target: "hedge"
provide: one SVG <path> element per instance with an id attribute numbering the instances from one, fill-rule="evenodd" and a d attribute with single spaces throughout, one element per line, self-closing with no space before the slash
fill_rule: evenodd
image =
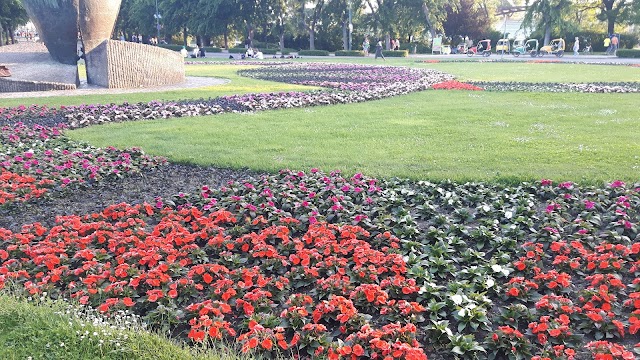
<path id="1" fill-rule="evenodd" d="M 241 53 L 246 53 L 247 49 L 246 50 L 243 46 L 242 48 L 229 48 L 228 51 L 230 53 L 240 54 Z"/>
<path id="2" fill-rule="evenodd" d="M 382 53 L 385 57 L 408 57 L 408 51 L 406 50 L 397 50 L 399 51 L 391 50 L 383 50 Z"/>
<path id="3" fill-rule="evenodd" d="M 169 50 L 178 51 L 182 50 L 183 46 L 184 45 L 168 44 L 160 44 L 162 45 L 158 45 L 158 47 L 164 48 Z M 207 53 L 218 53 L 222 52 L 222 49 L 217 47 L 204 47 L 204 51 Z M 186 48 L 188 51 L 192 51 L 194 47 L 187 46 Z"/>
<path id="4" fill-rule="evenodd" d="M 298 55 L 303 56 L 329 56 L 329 51 L 323 50 L 300 50 L 298 53 Z"/>
<path id="5" fill-rule="evenodd" d="M 401 44 L 400 49 L 401 50 L 406 50 L 410 53 L 412 53 L 415 45 L 416 48 L 416 53 L 421 54 L 431 54 L 431 47 L 428 46 L 423 44 L 417 43 L 407 43 L 405 44 Z"/>
<path id="6" fill-rule="evenodd" d="M 364 56 L 364 52 L 359 50 L 350 50 L 352 51 L 346 50 L 339 50 L 335 52 L 335 56 L 358 56 L 362 57 Z"/>
<path id="7" fill-rule="evenodd" d="M 184 45 L 168 44 L 159 44 L 158 47 L 170 50 L 177 51 L 178 51 L 182 50 L 183 46 Z M 186 48 L 188 51 L 192 51 L 194 49 L 191 47 L 187 46 Z M 205 51 L 208 51 L 206 48 L 205 49 Z"/>
<path id="8" fill-rule="evenodd" d="M 622 58 L 640 58 L 640 50 L 636 49 L 618 49 L 616 52 L 617 57 Z"/>

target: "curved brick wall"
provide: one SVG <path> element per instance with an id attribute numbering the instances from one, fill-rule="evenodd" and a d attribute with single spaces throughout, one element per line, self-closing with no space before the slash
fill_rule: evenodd
<path id="1" fill-rule="evenodd" d="M 87 72 L 92 84 L 110 88 L 132 88 L 179 84 L 185 81 L 184 61 L 180 54 L 174 51 L 153 46 L 114 40 L 107 40 L 86 54 L 88 66 Z"/>
<path id="2" fill-rule="evenodd" d="M 12 80 L 4 78 L 0 78 L 0 92 L 25 92 L 40 91 L 63 90 L 76 90 L 76 84 L 55 83 L 51 82 L 29 81 L 21 80 Z"/>

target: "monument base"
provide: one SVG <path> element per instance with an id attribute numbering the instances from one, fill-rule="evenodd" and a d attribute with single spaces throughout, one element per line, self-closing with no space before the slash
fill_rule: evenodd
<path id="1" fill-rule="evenodd" d="M 19 43 L 12 45 L 4 46 L 0 48 L 0 65 L 5 65 L 9 70 L 12 76 L 0 78 L 0 92 L 23 92 L 57 90 L 71 90 L 76 89 L 79 84 L 79 77 L 77 65 L 66 65 L 53 60 L 47 51 L 44 45 L 35 43 Z"/>
<path id="2" fill-rule="evenodd" d="M 107 40 L 86 54 L 87 80 L 89 84 L 110 88 L 137 88 L 179 84 L 185 81 L 184 61 L 180 54 L 174 51 L 153 46 L 114 40 Z"/>

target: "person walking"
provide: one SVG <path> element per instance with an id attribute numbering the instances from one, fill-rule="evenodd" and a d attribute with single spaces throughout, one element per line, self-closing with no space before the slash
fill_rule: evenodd
<path id="1" fill-rule="evenodd" d="M 375 59 L 377 59 L 379 57 L 381 57 L 385 62 L 386 60 L 382 52 L 383 47 L 382 43 L 380 39 L 379 38 L 376 44 L 375 55 Z"/>
<path id="2" fill-rule="evenodd" d="M 369 53 L 370 45 L 369 40 L 367 36 L 366 35 L 362 44 L 364 55 L 366 57 L 368 57 Z"/>
<path id="3" fill-rule="evenodd" d="M 574 56 L 578 56 L 579 54 L 580 45 L 579 42 L 579 37 L 575 37 L 575 41 L 573 46 L 573 50 Z"/>
<path id="4" fill-rule="evenodd" d="M 609 55 L 611 51 L 611 40 L 609 36 L 608 36 L 604 38 L 603 44 L 606 50 L 605 53 L 605 55 Z"/>
<path id="5" fill-rule="evenodd" d="M 619 40 L 616 34 L 613 34 L 612 38 L 611 39 L 611 51 L 612 55 L 616 55 L 619 43 Z"/>

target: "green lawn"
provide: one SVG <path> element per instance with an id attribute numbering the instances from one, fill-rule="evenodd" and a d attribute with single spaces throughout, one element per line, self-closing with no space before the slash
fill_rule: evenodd
<path id="1" fill-rule="evenodd" d="M 451 91 L 428 91 L 369 103 L 264 112 L 105 125 L 72 131 L 70 137 L 100 146 L 113 145 L 119 147 L 140 146 L 151 154 L 168 156 L 171 161 L 239 168 L 246 167 L 257 170 L 276 171 L 283 168 L 302 169 L 317 167 L 327 170 L 338 169 L 351 173 L 358 172 L 381 177 L 404 177 L 416 179 L 493 180 L 529 180 L 548 178 L 586 183 L 616 179 L 637 180 L 640 173 L 640 129 L 638 104 L 640 95 L 628 94 L 596 94 L 502 93 Z"/>
<path id="2" fill-rule="evenodd" d="M 514 62 L 500 63 L 480 63 L 472 62 L 448 63 L 444 62 L 432 64 L 422 64 L 421 66 L 435 69 L 450 73 L 464 80 L 491 81 L 524 82 L 570 82 L 575 83 L 598 82 L 640 82 L 640 67 L 608 65 L 560 64 L 554 64 L 518 63 Z"/>
<path id="3" fill-rule="evenodd" d="M 113 329 L 104 325 L 97 325 L 93 320 L 96 314 L 88 315 L 61 301 L 46 300 L 38 305 L 11 295 L 0 294 L 0 359 L 6 360 L 43 359 L 57 359 L 74 360 L 97 359 L 199 360 L 236 360 L 249 358 L 236 355 L 236 352 L 229 349 L 218 349 L 214 351 L 204 351 L 204 349 L 190 348 L 176 344 L 164 337 L 144 330 L 123 327 L 116 322 L 106 323 L 117 327 Z"/>
<path id="4" fill-rule="evenodd" d="M 316 89 L 312 87 L 258 80 L 237 76 L 238 69 L 251 68 L 246 66 L 216 65 L 185 66 L 187 76 L 202 76 L 213 77 L 228 80 L 228 84 L 197 88 L 157 92 L 112 94 L 46 97 L 7 99 L 0 99 L 0 106 L 6 107 L 35 104 L 45 104 L 49 106 L 72 105 L 103 103 L 120 103 L 127 102 L 132 103 L 156 100 L 167 100 L 196 99 L 255 92 L 277 92 Z"/>

